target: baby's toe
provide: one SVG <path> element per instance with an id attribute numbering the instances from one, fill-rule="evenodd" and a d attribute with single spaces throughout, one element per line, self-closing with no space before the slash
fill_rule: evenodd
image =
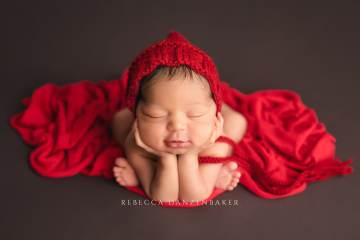
<path id="1" fill-rule="evenodd" d="M 238 183 L 239 182 L 239 178 L 235 177 L 231 180 L 231 183 Z"/>
<path id="2" fill-rule="evenodd" d="M 232 190 L 238 185 L 239 179 L 235 178 L 234 178 L 230 183 L 227 188 L 228 190 Z"/>
<path id="3" fill-rule="evenodd" d="M 119 167 L 126 167 L 127 165 L 126 159 L 122 158 L 118 158 L 115 160 L 115 164 Z"/>
<path id="4" fill-rule="evenodd" d="M 120 185 L 124 186 L 126 183 L 125 179 L 121 176 L 118 176 L 116 179 L 116 180 Z"/>
<path id="5" fill-rule="evenodd" d="M 114 175 L 118 175 L 123 172 L 124 168 L 118 167 L 114 167 L 113 170 Z"/>
<path id="6" fill-rule="evenodd" d="M 234 172 L 233 176 L 238 179 L 240 178 L 241 174 L 242 173 L 235 171 L 237 172 Z"/>
<path id="7" fill-rule="evenodd" d="M 231 177 L 232 181 L 237 180 L 239 180 L 241 176 L 241 173 L 237 171 L 233 171 L 231 174 L 232 179 Z"/>
<path id="8" fill-rule="evenodd" d="M 239 181 L 240 180 L 235 180 L 232 184 L 233 187 L 236 187 L 238 185 Z"/>
<path id="9" fill-rule="evenodd" d="M 227 165 L 229 169 L 229 170 L 233 170 L 237 169 L 238 166 L 236 162 L 232 161 L 227 164 Z"/>
<path id="10" fill-rule="evenodd" d="M 118 177 L 122 175 L 121 169 L 120 171 L 118 171 L 114 172 L 114 176 Z"/>

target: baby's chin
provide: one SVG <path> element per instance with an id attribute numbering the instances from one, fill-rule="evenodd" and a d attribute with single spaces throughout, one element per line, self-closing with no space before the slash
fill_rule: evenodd
<path id="1" fill-rule="evenodd" d="M 190 148 L 188 147 L 178 148 L 174 148 L 166 146 L 157 146 L 159 147 L 154 147 L 155 150 L 160 152 L 164 152 L 176 155 L 180 154 L 184 154 L 189 151 Z"/>
<path id="2" fill-rule="evenodd" d="M 185 148 L 182 148 L 178 149 L 166 149 L 166 152 L 171 153 L 177 155 L 185 154 L 185 153 L 189 151 L 189 149 Z"/>
<path id="3" fill-rule="evenodd" d="M 177 155 L 185 154 L 191 150 L 193 146 L 186 147 L 180 148 L 175 148 L 164 146 L 162 149 L 163 152 L 165 152 Z"/>

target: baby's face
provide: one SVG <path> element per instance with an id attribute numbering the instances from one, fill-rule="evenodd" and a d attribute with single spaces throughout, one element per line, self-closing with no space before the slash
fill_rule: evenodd
<path id="1" fill-rule="evenodd" d="M 208 141 L 215 126 L 216 116 L 216 105 L 210 94 L 210 89 L 206 81 L 207 87 L 199 79 L 180 79 L 176 76 L 170 80 L 159 78 L 148 88 L 144 94 L 145 101 L 140 101 L 136 111 L 137 118 L 140 137 L 145 144 L 158 151 L 166 152 L 174 154 L 183 154 L 191 147 L 200 146 Z M 184 144 L 169 144 L 169 141 L 184 141 Z"/>

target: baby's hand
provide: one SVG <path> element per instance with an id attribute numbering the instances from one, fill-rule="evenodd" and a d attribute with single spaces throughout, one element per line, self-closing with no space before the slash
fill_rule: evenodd
<path id="1" fill-rule="evenodd" d="M 223 135 L 223 130 L 224 120 L 221 113 L 219 112 L 216 119 L 215 126 L 213 130 L 212 134 L 207 142 L 199 147 L 197 147 L 193 148 L 183 155 L 187 154 L 191 154 L 198 155 L 200 152 L 214 144 L 215 142 L 219 137 L 219 136 Z"/>
<path id="2" fill-rule="evenodd" d="M 133 128 L 132 130 L 134 133 L 135 141 L 137 145 L 146 151 L 157 156 L 162 157 L 168 157 L 174 155 L 166 152 L 161 152 L 154 149 L 145 144 L 142 140 L 140 136 L 137 124 L 137 119 L 135 119 L 133 124 Z"/>

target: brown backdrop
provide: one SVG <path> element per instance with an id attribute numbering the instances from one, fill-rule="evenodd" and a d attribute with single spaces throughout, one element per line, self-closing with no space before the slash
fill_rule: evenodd
<path id="1" fill-rule="evenodd" d="M 205 238 L 210 239 L 360 239 L 359 204 L 360 200 L 359 149 L 360 118 L 359 105 L 360 7 L 358 1 L 306 1 L 285 1 L 281 3 L 274 1 L 183 1 L 179 2 L 159 1 L 46 1 L 42 0 L 22 1 L 2 1 L 1 8 L 1 83 L 1 147 L 2 151 L 0 235 L 2 239 L 128 239 L 132 237 L 155 239 Z M 31 170 L 27 158 L 31 148 L 23 143 L 18 134 L 7 125 L 7 118 L 21 110 L 20 99 L 29 96 L 34 89 L 48 82 L 64 84 L 86 79 L 96 81 L 116 79 L 137 53 L 154 41 L 165 37 L 169 29 L 176 29 L 211 55 L 217 64 L 222 78 L 241 91 L 248 93 L 260 89 L 290 89 L 298 92 L 305 103 L 316 110 L 320 119 L 337 139 L 337 154 L 343 158 L 354 157 L 355 174 L 344 177 L 336 177 L 324 182 L 311 184 L 305 192 L 285 199 L 273 200 L 262 199 L 241 187 L 218 198 L 228 200 L 239 200 L 239 206 L 204 207 L 192 209 L 170 209 L 157 207 L 121 206 L 121 200 L 142 198 L 104 179 L 81 176 L 61 179 L 52 179 L 41 177 Z"/>

